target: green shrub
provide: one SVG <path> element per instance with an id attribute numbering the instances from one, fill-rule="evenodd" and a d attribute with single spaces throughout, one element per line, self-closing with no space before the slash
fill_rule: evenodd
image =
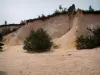
<path id="1" fill-rule="evenodd" d="M 73 15 L 75 13 L 76 7 L 75 9 L 75 4 L 71 4 L 73 5 L 69 7 L 68 10 L 68 15 Z"/>
<path id="2" fill-rule="evenodd" d="M 1 33 L 0 34 L 0 51 L 2 51 L 2 46 L 5 45 L 1 42 L 3 39 L 3 37 Z"/>
<path id="3" fill-rule="evenodd" d="M 89 36 L 81 36 L 77 38 L 76 43 L 76 48 L 79 49 L 89 49 L 94 48 L 100 46 L 100 26 L 96 27 L 98 28 L 90 29 L 87 30 L 91 33 L 90 34 Z"/>
<path id="4" fill-rule="evenodd" d="M 0 42 L 0 51 L 2 51 L 2 47 L 4 44 Z"/>
<path id="5" fill-rule="evenodd" d="M 2 47 L 0 47 L 0 53 L 2 51 Z"/>
<path id="6" fill-rule="evenodd" d="M 94 42 L 93 44 L 94 40 L 92 37 L 86 36 L 81 36 L 77 38 L 76 42 L 77 44 L 76 45 L 77 49 L 90 49 L 95 47 L 95 46 Z"/>
<path id="7" fill-rule="evenodd" d="M 12 31 L 8 28 L 6 28 L 1 31 L 2 35 L 5 35 L 11 32 Z"/>
<path id="8" fill-rule="evenodd" d="M 100 46 L 100 26 L 95 27 L 97 28 L 92 29 L 88 29 L 92 35 L 92 37 L 95 41 L 94 42 L 96 46 Z"/>
<path id="9" fill-rule="evenodd" d="M 0 41 L 2 41 L 3 37 L 1 32 L 0 35 Z"/>
<path id="10" fill-rule="evenodd" d="M 40 28 L 41 29 L 39 29 L 36 31 L 31 31 L 31 33 L 29 37 L 25 39 L 27 40 L 24 41 L 24 47 L 23 48 L 28 51 L 40 52 L 49 51 L 52 45 L 51 38 L 50 37 L 46 32 L 45 30 L 44 32 L 44 30 Z"/>
<path id="11" fill-rule="evenodd" d="M 0 46 L 3 46 L 5 44 L 1 43 L 0 42 Z"/>
<path id="12" fill-rule="evenodd" d="M 59 10 L 55 10 L 55 13 L 54 11 L 53 15 L 57 15 L 61 13 Z"/>

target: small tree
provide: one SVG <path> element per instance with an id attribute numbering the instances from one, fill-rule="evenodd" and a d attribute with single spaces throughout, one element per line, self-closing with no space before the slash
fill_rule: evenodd
<path id="1" fill-rule="evenodd" d="M 4 25 L 7 25 L 7 21 L 5 21 Z"/>
<path id="2" fill-rule="evenodd" d="M 44 21 L 45 19 L 46 21 L 46 17 L 43 13 L 40 18 L 40 19 Z"/>
<path id="3" fill-rule="evenodd" d="M 2 41 L 3 37 L 1 32 L 0 35 L 0 41 Z"/>
<path id="4" fill-rule="evenodd" d="M 36 31 L 31 31 L 31 33 L 29 37 L 25 39 L 27 40 L 24 41 L 24 47 L 23 48 L 28 51 L 40 52 L 49 51 L 52 45 L 51 38 L 50 37 L 46 32 L 45 30 L 44 32 L 44 30 L 40 28 L 41 29 L 39 29 Z"/>
<path id="5" fill-rule="evenodd" d="M 90 4 L 89 9 L 89 11 L 94 11 L 94 10 Z"/>
<path id="6" fill-rule="evenodd" d="M 63 8 L 62 13 L 64 14 L 68 13 L 67 8 Z"/>
<path id="7" fill-rule="evenodd" d="M 25 21 L 21 20 L 20 24 L 25 25 L 26 21 L 24 20 Z"/>
<path id="8" fill-rule="evenodd" d="M 64 8 L 63 11 L 67 11 L 67 8 Z"/>
<path id="9" fill-rule="evenodd" d="M 62 9 L 63 11 L 63 9 L 62 5 L 59 5 L 60 12 Z"/>
<path id="10" fill-rule="evenodd" d="M 74 3 L 73 5 L 68 8 L 68 12 L 69 16 L 70 14 L 74 14 L 75 10 L 76 10 L 75 5 Z"/>
<path id="11" fill-rule="evenodd" d="M 8 28 L 4 28 L 6 29 L 2 29 L 1 33 L 3 34 L 1 35 L 5 35 L 11 32 L 12 31 Z"/>
<path id="12" fill-rule="evenodd" d="M 60 11 L 56 9 L 54 13 L 53 14 L 53 15 L 57 15 L 60 14 Z"/>

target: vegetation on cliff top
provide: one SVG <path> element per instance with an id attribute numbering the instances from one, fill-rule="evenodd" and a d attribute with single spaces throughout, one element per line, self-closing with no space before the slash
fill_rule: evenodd
<path id="1" fill-rule="evenodd" d="M 38 18 L 30 19 L 25 22 L 29 23 L 27 22 L 32 22 L 36 20 L 43 20 L 43 21 L 50 18 L 51 17 L 64 14 L 70 14 L 68 13 L 73 14 L 75 12 L 76 8 L 75 9 L 75 4 L 74 4 L 68 8 L 68 11 L 67 8 L 65 8 L 60 5 L 59 4 L 59 9 L 56 9 L 53 14 L 47 15 L 46 17 L 43 13 L 40 17 L 39 15 Z"/>
<path id="2" fill-rule="evenodd" d="M 0 53 L 2 50 L 2 46 L 5 44 L 2 43 L 3 37 L 1 33 L 0 34 Z"/>
<path id="3" fill-rule="evenodd" d="M 37 17 L 37 18 L 26 20 L 27 24 L 28 22 L 32 22 L 36 20 L 42 20 L 43 21 L 49 19 L 51 17 L 59 15 L 66 14 L 70 15 L 71 14 L 75 14 L 76 12 L 75 4 L 71 4 L 73 5 L 68 8 L 69 9 L 62 7 L 60 4 L 59 9 L 56 9 L 53 14 L 47 15 L 46 17 L 43 13 L 42 15 Z M 88 10 L 82 10 L 84 14 L 100 14 L 100 10 L 97 10 L 93 9 L 91 5 L 90 5 Z"/>

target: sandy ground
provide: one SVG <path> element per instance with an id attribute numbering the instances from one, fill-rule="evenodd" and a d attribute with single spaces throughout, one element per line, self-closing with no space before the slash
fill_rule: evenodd
<path id="1" fill-rule="evenodd" d="M 44 53 L 27 53 L 24 49 L 23 51 L 22 46 L 5 46 L 3 52 L 0 52 L 0 75 L 100 75 L 100 48 L 89 50 L 82 50 L 64 51 L 65 52 L 61 51 L 57 51 Z"/>

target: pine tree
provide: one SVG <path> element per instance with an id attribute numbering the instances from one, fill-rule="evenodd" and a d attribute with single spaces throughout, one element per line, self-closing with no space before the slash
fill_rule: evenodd
<path id="1" fill-rule="evenodd" d="M 89 11 L 94 11 L 94 10 L 90 4 L 89 9 Z"/>

